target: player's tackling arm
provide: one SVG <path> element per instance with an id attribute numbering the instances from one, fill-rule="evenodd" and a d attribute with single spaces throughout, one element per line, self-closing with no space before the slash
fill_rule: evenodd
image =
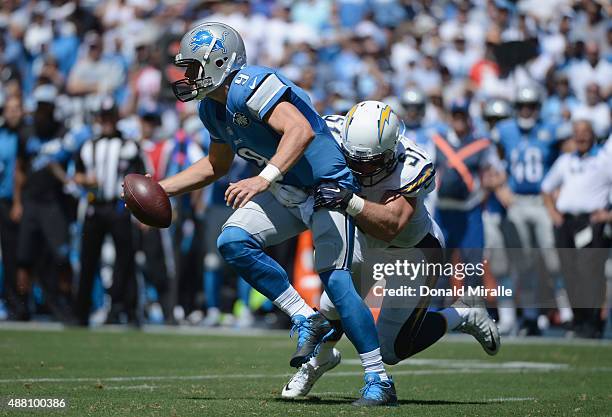
<path id="1" fill-rule="evenodd" d="M 416 197 L 405 197 L 400 194 L 394 192 L 385 194 L 381 203 L 376 203 L 366 200 L 362 211 L 355 216 L 358 226 L 367 234 L 377 239 L 389 242 L 395 239 L 407 224 L 415 211 L 416 201 Z"/>
<path id="2" fill-rule="evenodd" d="M 172 196 L 189 192 L 205 187 L 228 173 L 234 157 L 234 154 L 230 145 L 212 142 L 210 146 L 209 155 L 201 159 L 183 171 L 159 182 L 169 196 Z"/>

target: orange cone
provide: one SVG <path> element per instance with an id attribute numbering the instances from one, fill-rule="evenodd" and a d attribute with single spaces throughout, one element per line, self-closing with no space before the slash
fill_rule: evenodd
<path id="1" fill-rule="evenodd" d="M 320 278 L 314 268 L 314 261 L 312 233 L 309 231 L 305 231 L 298 236 L 296 252 L 296 257 L 294 265 L 293 286 L 303 299 L 312 307 L 316 307 L 319 305 L 322 292 L 322 288 Z"/>

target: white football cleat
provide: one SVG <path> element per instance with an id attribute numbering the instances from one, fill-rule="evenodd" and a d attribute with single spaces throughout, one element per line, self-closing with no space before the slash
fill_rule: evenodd
<path id="1" fill-rule="evenodd" d="M 465 296 L 459 298 L 451 307 L 458 308 L 468 309 L 467 317 L 464 320 L 456 329 L 464 333 L 472 335 L 481 345 L 486 353 L 492 356 L 498 354 L 501 344 L 500 337 L 498 328 L 494 320 L 490 318 L 482 298 L 474 296 Z"/>
<path id="2" fill-rule="evenodd" d="M 303 364 L 284 387 L 281 393 L 282 398 L 293 398 L 301 396 L 306 396 L 310 391 L 317 380 L 326 372 L 336 367 L 341 361 L 341 353 L 333 347 L 331 359 L 325 364 L 315 367 L 308 362 Z"/>

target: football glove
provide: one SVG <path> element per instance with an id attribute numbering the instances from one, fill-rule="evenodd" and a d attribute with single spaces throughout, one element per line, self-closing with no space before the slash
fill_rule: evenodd
<path id="1" fill-rule="evenodd" d="M 314 197 L 314 211 L 324 208 L 335 210 L 340 210 L 345 211 L 354 195 L 353 191 L 342 187 L 337 182 L 331 181 L 321 183 L 315 188 Z"/>

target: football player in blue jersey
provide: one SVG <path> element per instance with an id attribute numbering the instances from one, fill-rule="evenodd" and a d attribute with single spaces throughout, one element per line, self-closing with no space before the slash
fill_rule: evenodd
<path id="1" fill-rule="evenodd" d="M 487 195 L 482 216 L 485 239 L 485 248 L 496 249 L 489 252 L 490 262 L 493 274 L 501 284 L 509 288 L 513 287 L 512 277 L 514 270 L 514 265 L 520 264 L 520 259 L 509 258 L 512 253 L 498 250 L 512 246 L 513 230 L 507 218 L 506 208 L 511 197 L 511 192 L 505 184 Z M 491 132 L 499 123 L 512 117 L 513 113 L 512 103 L 502 98 L 491 98 L 483 103 L 482 118 L 477 121 L 479 128 L 487 137 L 491 137 Z M 498 313 L 499 317 L 498 326 L 501 334 L 509 334 L 515 330 L 516 322 L 516 311 L 514 300 L 510 297 L 499 297 L 498 302 Z M 505 176 L 505 173 L 496 171 L 493 175 Z"/>
<path id="2" fill-rule="evenodd" d="M 517 231 L 521 247 L 528 249 L 532 247 L 531 230 L 539 248 L 554 248 L 553 225 L 540 195 L 541 182 L 559 154 L 559 141 L 557 135 L 557 125 L 541 118 L 540 113 L 542 99 L 541 94 L 537 87 L 525 86 L 518 89 L 515 99 L 515 117 L 502 121 L 496 125 L 491 134 L 492 141 L 496 142 L 507 164 L 508 185 L 512 193 L 511 203 L 507 209 L 508 219 Z M 524 320 L 522 332 L 528 334 L 539 334 L 537 323 L 537 311 L 533 309 L 524 309 Z M 559 269 L 559 262 L 553 253 L 548 253 L 544 258 L 548 272 L 557 273 Z M 534 259 L 528 252 L 525 252 L 526 259 Z M 525 281 L 526 273 L 520 273 L 521 279 Z M 521 265 L 529 266 L 531 262 L 525 262 Z"/>
<path id="3" fill-rule="evenodd" d="M 294 331 L 298 334 L 297 348 L 290 362 L 291 366 L 298 367 L 309 360 L 335 331 L 328 320 L 311 309 L 290 284 L 286 272 L 262 250 L 267 246 L 277 244 L 307 229 L 313 232 L 316 268 L 327 292 L 339 312 L 344 330 L 360 355 L 365 372 L 366 385 L 355 405 L 393 405 L 397 403 L 394 384 L 384 370 L 374 320 L 369 310 L 353 286 L 350 270 L 355 226 L 351 216 L 364 209 L 358 200 L 353 201 L 347 212 L 324 208 L 314 210 L 314 192 L 321 186 L 340 187 L 356 191 L 360 188 L 347 165 L 341 150 L 323 119 L 316 112 L 306 93 L 278 72 L 268 68 L 247 65 L 243 40 L 235 30 L 223 23 L 202 23 L 191 30 L 182 38 L 175 64 L 185 68 L 185 78 L 174 83 L 173 88 L 178 99 L 183 101 L 198 100 L 200 118 L 212 136 L 209 155 L 182 172 L 159 182 L 170 196 L 200 188 L 215 181 L 227 173 L 235 154 L 262 169 L 259 175 L 230 184 L 225 193 L 226 203 L 236 209 L 225 224 L 217 242 L 221 256 L 250 284 L 291 317 Z"/>

